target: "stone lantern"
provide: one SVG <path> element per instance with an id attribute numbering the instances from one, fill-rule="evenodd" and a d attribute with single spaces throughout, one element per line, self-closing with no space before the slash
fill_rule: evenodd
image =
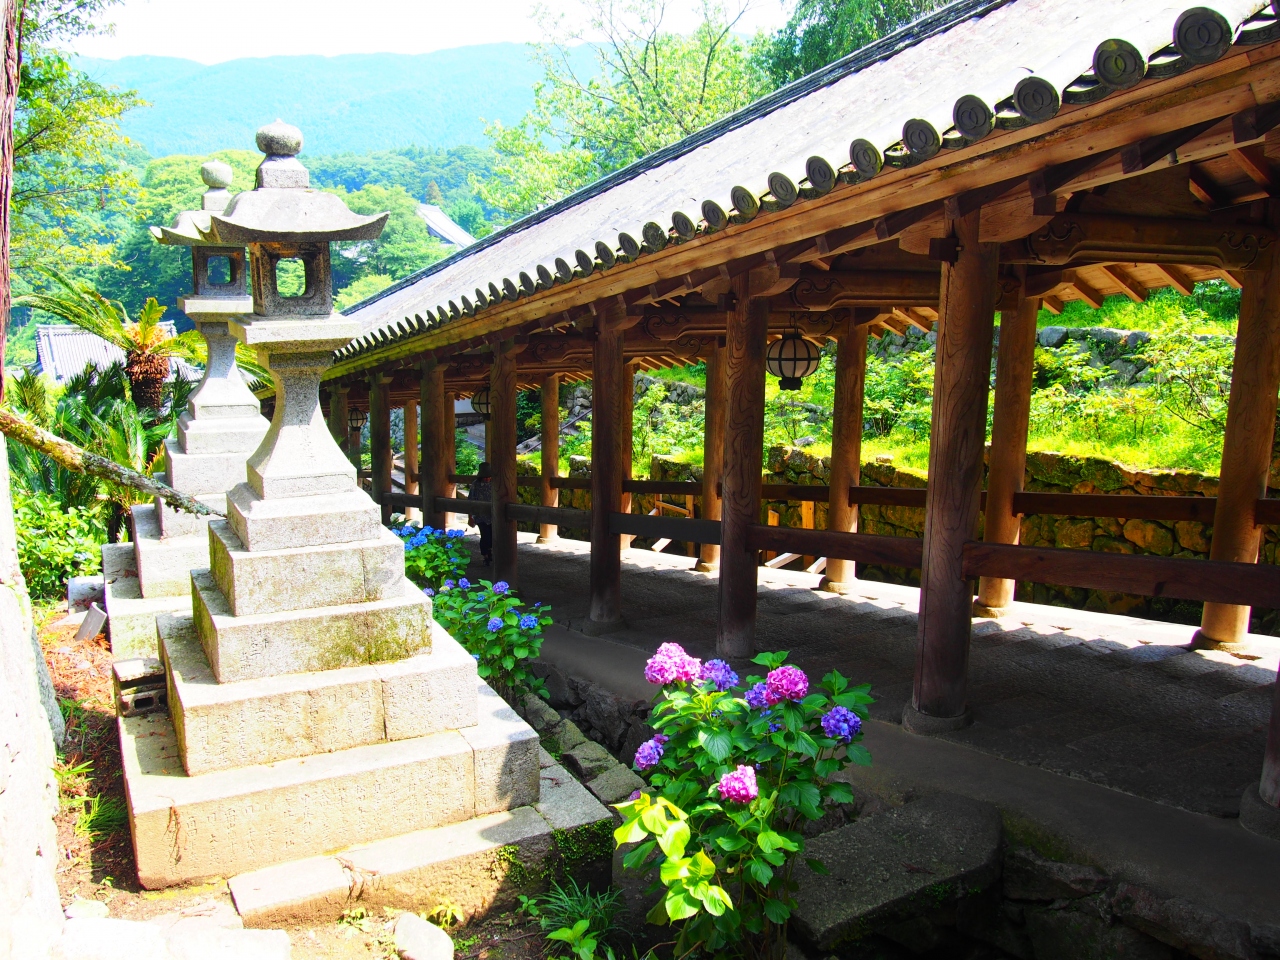
<path id="1" fill-rule="evenodd" d="M 236 342 L 228 327 L 231 320 L 254 309 L 247 290 L 245 247 L 212 244 L 204 238 L 211 216 L 222 212 L 230 201 L 231 168 L 218 160 L 204 163 L 200 173 L 207 188 L 199 211 L 181 211 L 172 226 L 150 228 L 157 242 L 190 248 L 193 292 L 178 301 L 208 345 L 205 372 L 178 421 L 177 436 L 164 442 L 164 479 L 169 485 L 220 512 L 227 510 L 227 492 L 243 479 L 245 460 L 260 444 L 269 427 L 256 398 L 245 383 L 235 362 Z M 119 659 L 156 655 L 156 614 L 191 609 L 190 571 L 209 566 L 207 518 L 181 512 L 158 498 L 154 505 L 133 506 L 133 543 L 104 547 L 104 570 L 107 574 L 106 602 L 114 655 Z"/>

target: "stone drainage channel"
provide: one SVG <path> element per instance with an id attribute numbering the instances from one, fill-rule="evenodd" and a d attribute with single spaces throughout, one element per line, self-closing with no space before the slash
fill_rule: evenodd
<path id="1" fill-rule="evenodd" d="M 1068 845 L 988 803 L 951 793 L 879 790 L 854 782 L 855 802 L 832 809 L 822 820 L 809 825 L 806 855 L 820 858 L 831 872 L 825 877 L 800 869 L 799 909 L 793 917 L 789 960 L 931 957 L 1014 958 L 1021 960 L 1178 960 L 1185 957 L 1260 960 L 1280 957 L 1280 925 L 1238 920 L 1072 860 Z M 519 708 L 546 746 L 605 803 L 618 802 L 644 783 L 628 766 L 639 744 L 651 736 L 648 701 L 628 699 L 591 680 L 568 674 L 550 662 L 538 661 L 533 671 L 547 684 L 548 701 L 531 696 Z M 621 856 L 614 856 L 613 881 L 626 895 L 629 928 L 638 945 L 663 941 L 665 931 L 642 922 L 654 898 L 646 894 L 647 880 L 621 870 Z"/>

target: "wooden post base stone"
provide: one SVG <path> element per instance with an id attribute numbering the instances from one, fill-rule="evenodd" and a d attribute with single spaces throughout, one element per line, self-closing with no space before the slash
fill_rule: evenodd
<path id="1" fill-rule="evenodd" d="M 902 725 L 907 732 L 921 736 L 930 736 L 959 730 L 972 724 L 972 713 L 967 704 L 962 715 L 954 717 L 937 717 L 922 713 L 909 703 L 904 706 Z"/>

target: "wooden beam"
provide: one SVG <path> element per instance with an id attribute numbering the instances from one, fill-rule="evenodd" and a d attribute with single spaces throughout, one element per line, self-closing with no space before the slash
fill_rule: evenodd
<path id="1" fill-rule="evenodd" d="M 1183 296 L 1190 296 L 1194 291 L 1194 282 L 1178 267 L 1166 264 L 1153 264 L 1152 266 L 1168 280 L 1170 286 Z"/>
<path id="2" fill-rule="evenodd" d="M 1280 566 L 1141 555 L 1115 554 L 1076 549 L 1018 546 L 969 542 L 964 547 L 963 576 L 991 576 L 1110 592 L 1239 605 L 1260 604 L 1280 594 Z"/>
<path id="3" fill-rule="evenodd" d="M 594 629 L 608 629 L 622 623 L 620 538 L 609 530 L 609 514 L 619 511 L 625 472 L 622 463 L 622 391 L 631 387 L 625 383 L 626 366 L 623 351 L 623 334 L 616 324 L 611 324 L 607 306 L 599 321 L 593 350 L 591 436 L 592 472 L 590 483 L 592 502 L 590 577 L 590 609 L 588 627 Z"/>
<path id="4" fill-rule="evenodd" d="M 1127 174 L 1134 173 L 1147 169 L 1158 160 L 1166 157 L 1207 130 L 1221 122 L 1223 118 L 1217 117 L 1148 138 L 1126 147 L 1121 152 L 1122 171 Z"/>
<path id="5" fill-rule="evenodd" d="M 1071 213 L 1055 216 L 1045 227 L 1022 239 L 1001 244 L 1001 262 L 1035 265 L 1060 265 L 1072 262 L 1159 262 L 1179 264 L 1198 264 L 1238 270 L 1251 269 L 1262 251 L 1270 249 L 1276 240 L 1275 232 L 1268 227 L 1244 222 L 1234 223 Z"/>
<path id="6" fill-rule="evenodd" d="M 867 327 L 849 324 L 837 338 L 830 466 L 830 489 L 828 493 L 828 530 L 841 533 L 856 533 L 858 525 L 858 508 L 850 503 L 846 491 L 860 484 L 861 448 L 867 344 Z M 830 557 L 821 588 L 836 593 L 844 593 L 856 577 L 854 565 L 839 557 Z"/>
<path id="7" fill-rule="evenodd" d="M 558 475 L 559 463 L 559 442 L 560 422 L 559 395 L 560 376 L 556 372 L 543 377 L 540 389 L 541 410 L 540 425 L 540 446 L 541 468 L 539 480 L 541 507 L 554 508 L 559 507 L 559 490 L 550 483 Z M 541 523 L 537 543 L 548 543 L 558 538 L 558 527 L 553 523 Z"/>
<path id="8" fill-rule="evenodd" d="M 1146 301 L 1149 291 L 1136 280 L 1128 275 L 1123 269 L 1115 265 L 1103 265 L 1100 269 L 1114 282 L 1121 287 L 1121 291 L 1129 297 L 1134 303 L 1142 303 Z"/>
<path id="9" fill-rule="evenodd" d="M 1066 284 L 1078 294 L 1079 298 L 1083 300 L 1090 306 L 1095 309 L 1101 308 L 1105 298 L 1100 292 L 1081 277 L 1075 274 Z"/>
<path id="10" fill-rule="evenodd" d="M 885 215 L 875 221 L 875 234 L 880 241 L 891 239 L 917 223 L 941 212 L 944 204 L 940 201 L 935 201 Z"/>
<path id="11" fill-rule="evenodd" d="M 722 342 L 718 342 L 711 348 L 706 359 L 706 389 L 704 397 L 704 460 L 701 487 L 701 515 L 704 520 L 719 521 L 722 516 L 720 490 L 723 474 L 725 445 L 726 405 L 725 348 Z M 702 544 L 696 570 L 706 573 L 718 569 L 720 558 L 720 547 L 718 542 Z"/>
<path id="12" fill-rule="evenodd" d="M 751 656 L 754 651 L 757 580 L 756 550 L 749 544 L 748 529 L 759 521 L 760 498 L 768 306 L 767 301 L 752 298 L 747 278 L 735 280 L 737 299 L 733 320 L 728 329 L 725 355 L 727 411 L 725 439 L 720 571 L 720 595 L 717 650 L 722 657 Z"/>
<path id="13" fill-rule="evenodd" d="M 772 309 L 779 312 L 800 310 L 826 311 L 842 307 L 875 306 L 882 304 L 907 305 L 937 305 L 939 289 L 938 271 L 899 271 L 873 270 L 820 272 L 807 267 L 788 292 L 774 300 Z"/>
<path id="14" fill-rule="evenodd" d="M 1244 143 L 1261 138 L 1280 123 L 1280 101 L 1247 108 L 1233 116 L 1232 121 L 1234 139 L 1236 143 Z"/>
<path id="15" fill-rule="evenodd" d="M 904 713 L 903 726 L 922 730 L 940 726 L 959 727 L 967 722 L 967 673 L 973 593 L 961 572 L 963 543 L 973 534 L 980 507 L 988 387 L 995 307 L 999 289 L 1000 246 L 979 241 L 980 210 L 950 223 L 961 244 L 957 264 L 943 266 L 940 332 L 936 349 L 933 428 L 931 440 L 918 629 L 918 652 L 912 700 Z"/>
<path id="16" fill-rule="evenodd" d="M 518 580 L 516 524 L 506 517 L 506 504 L 518 502 L 516 466 L 517 397 L 516 382 L 516 360 L 513 347 L 508 341 L 495 346 L 490 378 L 490 420 L 486 427 L 488 454 L 492 475 L 492 534 L 493 580 L 505 580 L 515 588 Z"/>
<path id="17" fill-rule="evenodd" d="M 811 262 L 835 256 L 871 242 L 877 241 L 875 221 L 869 221 L 838 229 L 820 235 L 805 243 L 789 258 L 794 262 Z"/>
<path id="18" fill-rule="evenodd" d="M 1020 175 L 953 196 L 944 200 L 944 212 L 947 217 L 955 219 L 974 211 L 1003 196 L 1027 181 L 1028 175 Z"/>
<path id="19" fill-rule="evenodd" d="M 1220 188 L 1204 170 L 1192 164 L 1188 170 L 1188 186 L 1193 197 L 1211 211 L 1230 205 L 1223 199 Z"/>
<path id="20" fill-rule="evenodd" d="M 1280 268 L 1273 255 L 1266 258 L 1267 269 L 1246 272 L 1242 291 L 1216 507 L 1210 549 L 1210 560 L 1256 564 L 1262 531 L 1255 522 L 1255 502 L 1266 496 L 1272 455 L 1280 377 Z M 1248 630 L 1249 608 L 1241 604 L 1209 603 L 1205 606 L 1197 639 L 1202 645 L 1219 646 L 1243 643 Z M 1264 606 L 1263 596 L 1280 597 L 1280 591 L 1258 595 L 1254 602 Z"/>
<path id="21" fill-rule="evenodd" d="M 1064 309 L 1064 304 L 1058 297 L 1046 294 L 1040 297 L 1041 306 L 1055 315 L 1061 315 Z"/>
<path id="22" fill-rule="evenodd" d="M 1229 150 L 1228 154 L 1238 167 L 1256 184 L 1270 193 L 1274 187 L 1274 178 L 1264 152 L 1262 145 L 1255 145 L 1237 149 Z"/>
<path id="23" fill-rule="evenodd" d="M 446 526 L 446 515 L 435 508 L 436 497 L 449 497 L 454 492 L 448 478 L 453 467 L 451 454 L 454 440 L 455 419 L 452 405 L 447 405 L 444 378 L 444 367 L 433 360 L 425 360 L 420 367 L 419 397 L 421 409 L 422 446 L 420 492 L 424 525 L 441 528 Z"/>
<path id="24" fill-rule="evenodd" d="M 1043 515 L 1073 517 L 1106 517 L 1128 519 L 1156 520 L 1166 522 L 1189 521 L 1212 524 L 1215 507 L 1215 498 L 1196 497 L 1136 496 L 1109 494 L 1082 494 L 1041 492 L 1018 492 L 1013 499 L 1013 513 L 1025 515 Z"/>
<path id="25" fill-rule="evenodd" d="M 717 521 L 623 513 L 619 512 L 610 516 L 610 531 L 616 534 L 627 536 L 640 536 L 689 542 L 693 543 L 718 545 L 721 537 L 721 523 Z"/>
<path id="26" fill-rule="evenodd" d="M 919 569 L 922 562 L 922 539 L 887 536 L 753 524 L 747 530 L 748 546 L 754 551 L 764 550 L 790 552 L 800 555 L 825 556 L 829 561 L 834 559 Z"/>
<path id="27" fill-rule="evenodd" d="M 1218 271 L 1218 277 L 1237 290 L 1242 289 L 1243 281 L 1231 271 L 1223 269 Z"/>
<path id="28" fill-rule="evenodd" d="M 1022 296 L 1016 310 L 1001 314 L 987 492 L 984 511 L 984 542 L 1017 544 L 1020 536 L 1020 520 L 1014 507 L 1015 497 L 1022 489 L 1025 469 L 1039 301 L 1035 298 Z M 1014 599 L 1015 581 L 1001 578 L 981 578 L 976 610 L 981 615 L 1000 617 Z"/>
<path id="29" fill-rule="evenodd" d="M 1094 169 L 1119 153 L 1119 148 L 1091 154 L 1030 174 L 1029 181 L 1030 192 L 1033 198 L 1051 197 L 1072 181 Z"/>

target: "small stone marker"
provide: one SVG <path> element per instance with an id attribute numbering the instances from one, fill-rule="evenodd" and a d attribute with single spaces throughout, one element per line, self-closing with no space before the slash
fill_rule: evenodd
<path id="1" fill-rule="evenodd" d="M 96 900 L 76 899 L 66 906 L 64 913 L 67 919 L 84 919 L 105 918 L 109 916 L 109 909 L 107 904 Z"/>
<path id="2" fill-rule="evenodd" d="M 403 960 L 453 960 L 454 954 L 453 941 L 445 931 L 410 912 L 405 912 L 397 918 L 394 929 L 394 941 L 397 952 Z"/>

